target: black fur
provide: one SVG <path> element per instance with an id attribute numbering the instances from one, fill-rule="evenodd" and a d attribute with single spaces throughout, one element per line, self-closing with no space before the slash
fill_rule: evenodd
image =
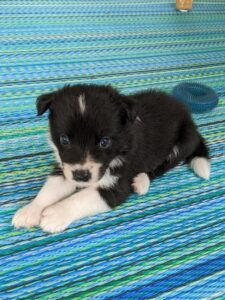
<path id="1" fill-rule="evenodd" d="M 96 162 L 101 162 L 102 166 L 99 175 L 99 179 L 103 176 L 111 161 L 118 156 L 123 159 L 123 165 L 111 170 L 111 174 L 119 177 L 117 184 L 109 189 L 98 188 L 100 193 L 110 207 L 114 207 L 122 203 L 132 191 L 131 184 L 134 177 L 139 173 L 147 173 L 151 179 L 161 175 L 182 161 L 189 163 L 194 156 L 208 157 L 208 150 L 191 117 L 186 108 L 172 97 L 164 93 L 156 91 L 148 91 L 126 96 L 121 94 L 110 86 L 82 85 L 67 86 L 55 92 L 40 96 L 37 100 L 37 108 L 39 116 L 49 109 L 49 121 L 52 140 L 58 149 L 62 162 L 73 164 L 83 164 L 88 152 Z M 105 150 L 100 149 L 98 145 L 100 139 L 105 136 L 111 137 L 112 146 Z M 84 114 L 80 114 L 78 99 L 79 95 L 84 95 L 86 108 Z M 65 134 L 70 138 L 71 144 L 65 147 L 60 144 L 60 136 Z M 178 146 L 179 151 L 178 155 L 173 155 L 173 146 Z M 61 174 L 58 169 L 56 174 Z"/>

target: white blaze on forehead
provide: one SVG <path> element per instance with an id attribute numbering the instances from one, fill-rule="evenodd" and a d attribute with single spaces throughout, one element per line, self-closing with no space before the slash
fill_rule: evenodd
<path id="1" fill-rule="evenodd" d="M 79 96 L 78 99 L 79 107 L 82 114 L 84 113 L 86 108 L 85 99 L 85 95 L 83 94 Z"/>

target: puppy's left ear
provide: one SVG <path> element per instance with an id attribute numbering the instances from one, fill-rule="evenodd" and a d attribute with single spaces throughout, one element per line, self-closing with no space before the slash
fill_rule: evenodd
<path id="1" fill-rule="evenodd" d="M 52 102 L 55 98 L 55 94 L 53 91 L 52 93 L 44 94 L 38 97 L 36 101 L 37 113 L 38 116 L 42 115 L 46 110 L 50 108 Z"/>
<path id="2" fill-rule="evenodd" d="M 131 123 L 133 123 L 135 120 L 137 116 L 137 107 L 136 103 L 134 99 L 128 96 L 122 96 L 121 100 L 122 106 L 121 113 L 120 111 L 122 123 L 124 124 L 128 121 Z"/>

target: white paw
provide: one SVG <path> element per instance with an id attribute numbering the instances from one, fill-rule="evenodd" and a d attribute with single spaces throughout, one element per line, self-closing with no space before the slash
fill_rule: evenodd
<path id="1" fill-rule="evenodd" d="M 134 176 L 133 181 L 132 185 L 133 191 L 139 194 L 140 195 L 146 194 L 147 193 L 149 188 L 150 182 L 148 175 L 145 173 L 140 173 L 135 177 Z"/>
<path id="2" fill-rule="evenodd" d="M 51 233 L 55 233 L 60 232 L 66 229 L 70 224 L 73 220 L 71 218 L 70 214 L 65 208 L 62 204 L 58 203 L 57 204 L 50 206 L 43 211 L 42 214 L 40 223 L 40 227 L 45 231 Z"/>
<path id="3" fill-rule="evenodd" d="M 35 204 L 31 203 L 18 210 L 15 214 L 12 220 L 12 225 L 13 225 L 17 228 L 23 227 L 27 227 L 27 228 L 39 225 L 41 214 L 41 207 L 40 207 Z"/>
<path id="4" fill-rule="evenodd" d="M 200 177 L 206 180 L 209 180 L 210 176 L 210 164 L 209 160 L 203 157 L 195 157 L 191 160 L 191 164 L 190 165 L 194 172 Z"/>

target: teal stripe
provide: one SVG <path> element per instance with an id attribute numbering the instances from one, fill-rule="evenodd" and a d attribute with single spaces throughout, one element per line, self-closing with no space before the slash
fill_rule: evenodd
<path id="1" fill-rule="evenodd" d="M 0 5 L 0 161 L 0 225 L 0 299 L 161 299 L 225 299 L 225 271 L 223 267 L 225 254 L 225 124 L 224 120 L 225 108 L 225 4 L 223 0 L 204 0 L 194 1 L 193 11 L 183 15 L 174 9 L 174 1 L 118 0 L 1 0 Z M 36 118 L 35 102 L 38 95 L 66 84 L 88 83 L 111 84 L 126 94 L 154 87 L 168 92 L 181 81 L 194 81 L 209 85 L 218 93 L 220 99 L 218 107 L 211 112 L 192 116 L 209 146 L 212 159 L 212 178 L 208 181 L 203 181 L 195 176 L 186 166 L 180 165 L 152 183 L 148 194 L 144 196 L 131 195 L 125 204 L 113 211 L 74 222 L 65 232 L 55 235 L 46 234 L 37 228 L 16 230 L 11 227 L 11 219 L 16 210 L 34 198 L 52 167 L 54 157 L 47 141 L 47 117 Z"/>

